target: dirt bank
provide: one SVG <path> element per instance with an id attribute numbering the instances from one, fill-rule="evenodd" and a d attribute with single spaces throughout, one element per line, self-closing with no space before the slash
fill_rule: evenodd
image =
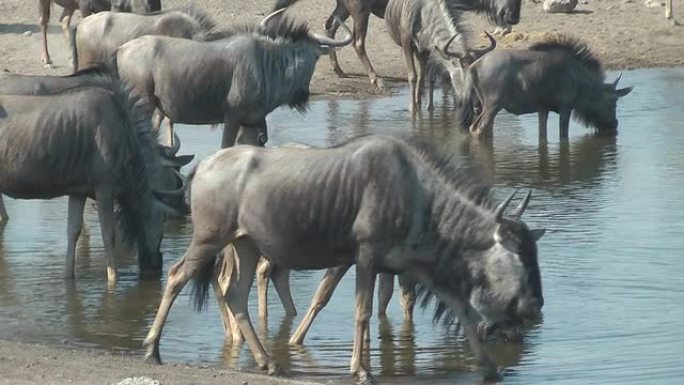
<path id="1" fill-rule="evenodd" d="M 541 9 L 541 0 L 523 0 L 522 20 L 510 35 L 499 39 L 501 47 L 524 46 L 550 32 L 571 33 L 587 41 L 609 69 L 684 65 L 684 27 L 671 25 L 664 18 L 663 7 L 649 8 L 640 0 L 583 0 L 574 14 L 544 14 Z M 56 69 L 44 69 L 41 63 L 40 38 L 36 24 L 38 18 L 36 1 L 12 0 L 0 0 L 0 69 L 24 74 L 65 74 L 69 72 L 69 54 L 66 41 L 57 23 L 61 8 L 53 5 L 49 43 Z M 351 77 L 340 79 L 332 72 L 327 57 L 320 60 L 311 86 L 313 94 L 341 95 L 347 97 L 362 97 L 380 93 L 372 89 L 364 71 L 352 48 L 347 46 L 339 55 L 341 66 Z M 368 43 L 369 55 L 379 74 L 385 78 L 390 90 L 403 83 L 406 72 L 402 52 L 389 38 L 383 20 L 372 15 Z M 217 0 L 197 0 L 196 3 L 208 9 L 219 23 L 242 21 L 256 21 L 270 10 L 273 1 Z M 314 31 L 322 31 L 325 20 L 334 7 L 334 0 L 300 0 L 293 8 L 294 14 L 309 21 Z M 468 30 L 478 32 L 472 34 L 472 39 L 477 43 L 479 31 L 492 28 L 477 15 L 466 19 Z M 186 4 L 184 0 L 164 0 L 164 8 Z"/>
<path id="2" fill-rule="evenodd" d="M 72 349 L 67 347 L 53 347 L 0 340 L 0 385 L 36 385 L 40 384 L 61 385 L 96 385 L 115 384 L 129 377 L 148 377 L 157 381 L 162 385 L 207 385 L 219 383 L 223 385 L 302 385 L 313 384 L 269 376 L 211 368 L 199 368 L 180 365 L 155 366 L 146 364 L 138 357 L 112 355 L 94 351 Z"/>

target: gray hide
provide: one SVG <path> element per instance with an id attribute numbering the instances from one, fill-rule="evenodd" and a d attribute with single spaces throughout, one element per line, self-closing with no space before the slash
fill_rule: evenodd
<path id="1" fill-rule="evenodd" d="M 117 52 L 117 69 L 122 79 L 149 98 L 172 123 L 201 124 L 214 124 L 225 123 L 222 141 L 222 148 L 235 144 L 241 126 L 245 127 L 240 142 L 263 145 L 267 140 L 265 115 L 283 104 L 302 111 L 306 108 L 309 95 L 309 84 L 318 58 L 330 49 L 351 43 L 351 34 L 345 41 L 336 41 L 311 34 L 305 24 L 295 24 L 283 16 L 280 11 L 266 17 L 261 24 L 239 27 L 232 38 L 210 42 L 201 42 L 158 36 L 144 36 L 124 44 Z"/>
<path id="2" fill-rule="evenodd" d="M 164 203 L 155 198 L 154 176 L 165 164 L 178 166 L 163 158 L 151 128 L 149 108 L 141 101 L 136 101 L 113 78 L 103 74 L 99 87 L 83 87 L 48 95 L 0 95 L 0 193 L 19 199 L 48 199 L 69 195 L 67 263 L 66 277 L 74 277 L 75 246 L 81 229 L 83 210 L 86 197 L 96 199 L 107 260 L 108 281 L 112 285 L 117 279 L 116 265 L 114 203 L 118 204 L 125 237 L 137 242 L 141 274 L 158 274 L 161 268 L 161 255 L 159 251 L 162 233 Z M 179 194 L 158 191 L 159 199 Z"/>
<path id="3" fill-rule="evenodd" d="M 213 277 L 217 254 L 231 243 L 236 249 L 240 267 L 225 298 L 260 367 L 276 371 L 276 364 L 268 357 L 254 331 L 247 312 L 247 300 L 259 257 L 263 255 L 277 266 L 293 269 L 323 269 L 351 263 L 356 265 L 357 293 L 355 340 L 351 368 L 362 382 L 370 379 L 369 369 L 362 364 L 363 342 L 371 312 L 371 299 L 376 272 L 407 273 L 419 282 L 419 293 L 427 298 L 437 297 L 437 316 L 457 316 L 480 364 L 485 367 L 487 377 L 496 376 L 496 368 L 481 347 L 474 318 L 480 318 L 481 329 L 510 328 L 539 319 L 543 300 L 536 245 L 543 232 L 530 230 L 520 218 L 529 201 L 529 194 L 513 214 L 503 216 L 512 196 L 497 206 L 488 187 L 472 169 L 449 165 L 448 159 L 433 159 L 435 151 L 422 149 L 398 139 L 383 137 L 365 137 L 331 149 L 262 148 L 251 146 L 239 146 L 220 151 L 200 163 L 192 183 L 193 239 L 183 258 L 171 268 L 165 293 L 153 325 L 145 341 L 147 359 L 159 362 L 159 338 L 171 305 L 188 280 L 196 278 L 198 303 L 204 300 Z"/>
<path id="4" fill-rule="evenodd" d="M 114 12 L 132 12 L 142 14 L 161 11 L 161 0 L 111 0 L 111 10 Z"/>
<path id="5" fill-rule="evenodd" d="M 354 42 L 353 46 L 358 56 L 368 73 L 372 85 L 382 89 L 383 85 L 382 79 L 378 77 L 368 57 L 365 46 L 365 42 L 367 34 L 370 15 L 372 13 L 380 18 L 384 18 L 385 10 L 387 6 L 388 0 L 337 0 L 335 9 L 325 22 L 326 34 L 333 39 L 340 24 L 336 21 L 336 17 L 343 22 L 351 16 L 353 20 Z M 337 59 L 336 52 L 333 50 L 329 53 L 332 69 L 338 76 L 342 77 L 346 76 L 344 72 L 341 68 Z M 299 0 L 277 0 L 273 10 L 282 9 L 293 4 Z"/>
<path id="6" fill-rule="evenodd" d="M 495 40 L 489 34 L 490 46 L 484 50 L 472 51 L 468 49 L 463 28 L 459 25 L 461 16 L 464 11 L 488 12 L 496 12 L 496 10 L 482 7 L 487 2 L 479 2 L 436 0 L 389 0 L 385 16 L 387 29 L 395 43 L 402 47 L 407 68 L 412 98 L 409 107 L 413 113 L 421 109 L 422 92 L 427 71 L 428 58 L 436 66 L 444 68 L 449 75 L 454 89 L 458 92 L 463 76 L 461 68 L 495 47 Z M 428 110 L 433 108 L 431 91 Z M 416 70 L 416 60 L 418 65 Z"/>
<path id="7" fill-rule="evenodd" d="M 466 75 L 465 94 L 466 98 L 462 110 L 462 125 L 476 135 L 492 136 L 495 116 L 502 108 L 515 115 L 537 112 L 539 116 L 539 136 L 546 141 L 546 125 L 549 110 L 560 114 L 560 138 L 567 138 L 571 113 L 579 120 L 601 132 L 613 132 L 617 129 L 616 106 L 617 100 L 630 92 L 632 88 L 616 89 L 618 81 L 604 84 L 604 74 L 600 62 L 585 44 L 569 36 L 559 35 L 525 49 L 496 50 L 484 56 L 469 68 Z M 481 110 L 473 122 L 472 117 L 476 108 Z"/>
<path id="8" fill-rule="evenodd" d="M 86 18 L 76 27 L 71 35 L 72 63 L 74 71 L 103 63 L 110 63 L 119 47 L 125 43 L 139 37 L 147 35 L 159 35 L 198 40 L 204 40 L 205 34 L 215 29 L 215 24 L 205 12 L 196 7 L 186 7 L 146 15 L 126 13 L 103 12 Z"/>

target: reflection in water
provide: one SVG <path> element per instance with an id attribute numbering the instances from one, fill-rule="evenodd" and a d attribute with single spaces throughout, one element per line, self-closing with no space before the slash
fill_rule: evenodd
<path id="1" fill-rule="evenodd" d="M 498 363 L 506 368 L 506 384 L 614 384 L 637 383 L 680 384 L 683 373 L 684 339 L 679 332 L 684 318 L 684 263 L 681 258 L 684 242 L 684 110 L 677 104 L 684 89 L 684 69 L 625 72 L 624 79 L 637 87 L 619 106 L 620 127 L 618 137 L 598 137 L 581 127 L 572 127 L 570 141 L 559 141 L 551 129 L 548 144 L 539 144 L 536 117 L 499 114 L 494 141 L 474 141 L 457 130 L 448 93 L 432 112 L 423 111 L 414 122 L 405 107 L 406 95 L 384 99 L 315 101 L 305 116 L 282 109 L 269 116 L 269 146 L 293 141 L 326 147 L 366 133 L 403 135 L 440 143 L 458 158 L 475 163 L 489 176 L 502 196 L 514 188 L 533 188 L 533 198 L 524 218 L 531 227 L 545 227 L 550 231 L 538 245 L 545 298 L 544 323 L 528 333 L 524 343 L 488 342 L 488 348 Z M 103 250 L 95 211 L 86 204 L 86 230 L 78 244 L 76 281 L 63 281 L 66 201 L 6 201 L 11 220 L 0 234 L 0 337 L 20 336 L 24 339 L 56 342 L 66 338 L 72 344 L 141 353 L 140 345 L 155 314 L 165 281 L 137 281 L 133 256 L 122 259 L 122 280 L 113 292 L 106 291 Z M 370 364 L 381 383 L 404 384 L 481 383 L 465 339 L 433 325 L 429 312 L 416 314 L 415 324 L 405 324 L 396 298 L 389 305 L 388 318 L 371 320 Z M 303 348 L 286 345 L 297 318 L 285 318 L 276 295 L 270 297 L 269 323 L 253 320 L 269 351 L 292 376 L 331 383 L 352 383 L 347 373 L 353 336 L 354 276 L 352 271 L 340 283 L 328 306 L 315 321 Z M 207 312 L 193 313 L 188 292 L 183 292 L 171 313 L 160 348 L 169 361 L 201 363 L 252 370 L 256 365 L 246 346 L 226 343 L 216 307 L 210 300 Z M 217 150 L 221 130 L 178 125 L 185 152 L 202 159 Z M 182 219 L 167 223 L 163 244 L 165 270 L 184 253 L 190 241 L 192 226 Z M 292 272 L 291 285 L 300 314 L 309 303 L 323 272 Z M 253 315 L 257 315 L 255 296 L 249 301 Z"/>

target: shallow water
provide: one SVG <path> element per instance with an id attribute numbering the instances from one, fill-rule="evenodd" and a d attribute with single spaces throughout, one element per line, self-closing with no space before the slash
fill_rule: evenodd
<path id="1" fill-rule="evenodd" d="M 514 188 L 533 188 L 533 199 L 524 217 L 529 226 L 549 229 L 538 245 L 546 301 L 543 324 L 528 334 L 524 343 L 493 343 L 488 347 L 499 363 L 509 368 L 503 382 L 510 384 L 680 384 L 684 375 L 684 337 L 681 332 L 684 321 L 684 236 L 684 111 L 681 100 L 684 90 L 684 69 L 625 71 L 621 84 L 635 86 L 635 91 L 619 103 L 620 127 L 618 137 L 598 137 L 576 124 L 571 125 L 569 142 L 559 144 L 556 115 L 550 116 L 548 145 L 538 145 L 535 115 L 516 117 L 503 113 L 497 118 L 493 146 L 468 140 L 455 130 L 449 109 L 441 107 L 446 98 L 437 97 L 437 110 L 412 123 L 407 112 L 408 96 L 352 101 L 315 101 L 305 116 L 286 109 L 276 110 L 269 118 L 270 145 L 294 141 L 325 146 L 365 133 L 409 134 L 440 142 L 464 157 L 473 158 L 491 175 L 502 197 Z M 0 337 L 84 346 L 142 354 L 141 343 L 154 316 L 164 282 L 137 281 L 133 257 L 122 262 L 122 278 L 113 293 L 106 290 L 103 250 L 94 208 L 88 203 L 85 218 L 88 234 L 79 241 L 76 281 L 65 281 L 61 277 L 64 264 L 66 200 L 22 201 L 6 200 L 11 219 L 0 239 Z M 403 324 L 398 300 L 391 301 L 387 323 L 372 317 L 371 366 L 382 383 L 404 384 L 479 383 L 465 340 L 432 325 L 430 312 L 417 311 L 415 325 Z M 349 273 L 313 326 L 303 348 L 288 347 L 287 339 L 301 317 L 286 319 L 272 289 L 268 326 L 254 319 L 271 353 L 295 377 L 342 384 L 353 382 L 347 373 L 353 336 L 353 272 Z M 188 362 L 253 370 L 254 362 L 247 348 L 225 344 L 216 306 L 212 302 L 205 313 L 194 313 L 186 289 L 173 308 L 161 343 L 161 355 L 168 362 Z M 183 153 L 195 153 L 200 160 L 217 149 L 221 132 L 205 127 L 179 126 Z M 164 239 L 165 270 L 185 252 L 191 233 L 190 224 L 170 222 Z M 323 272 L 297 272 L 292 275 L 292 289 L 299 312 L 303 314 Z"/>

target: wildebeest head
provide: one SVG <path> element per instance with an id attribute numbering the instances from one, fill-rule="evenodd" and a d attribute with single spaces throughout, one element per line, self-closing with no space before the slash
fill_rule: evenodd
<path id="1" fill-rule="evenodd" d="M 520 19 L 521 7 L 521 0 L 475 0 L 481 2 L 481 6 L 489 19 L 498 26 L 505 27 L 512 25 L 518 24 Z"/>
<path id="2" fill-rule="evenodd" d="M 541 317 L 541 309 L 544 302 L 542 292 L 541 277 L 538 263 L 536 243 L 546 230 L 530 230 L 520 218 L 528 205 L 531 193 L 528 194 L 512 215 L 504 215 L 506 208 L 515 194 L 514 193 L 497 207 L 494 214 L 497 226 L 493 236 L 493 245 L 484 253 L 484 257 L 469 265 L 473 276 L 477 277 L 471 288 L 469 302 L 483 320 L 480 324 L 480 333 L 485 335 L 497 328 L 502 329 L 510 338 L 518 335 L 517 325 L 537 322 Z"/>
<path id="3" fill-rule="evenodd" d="M 495 49 L 496 47 L 496 40 L 488 32 L 483 31 L 490 43 L 489 46 L 481 49 L 470 49 L 465 52 L 451 49 L 452 44 L 461 34 L 455 34 L 441 47 L 435 46 L 435 50 L 450 64 L 448 70 L 454 90 L 459 90 L 463 88 L 461 81 L 465 70 L 475 61 L 487 53 Z"/>
<path id="4" fill-rule="evenodd" d="M 595 98 L 588 100 L 582 107 L 576 110 L 576 115 L 578 119 L 588 125 L 596 128 L 600 131 L 613 131 L 617 129 L 618 123 L 616 112 L 617 102 L 618 99 L 628 94 L 632 91 L 632 87 L 617 89 L 617 85 L 620 79 L 621 75 L 613 82 L 604 84 L 600 93 L 597 93 Z"/>

